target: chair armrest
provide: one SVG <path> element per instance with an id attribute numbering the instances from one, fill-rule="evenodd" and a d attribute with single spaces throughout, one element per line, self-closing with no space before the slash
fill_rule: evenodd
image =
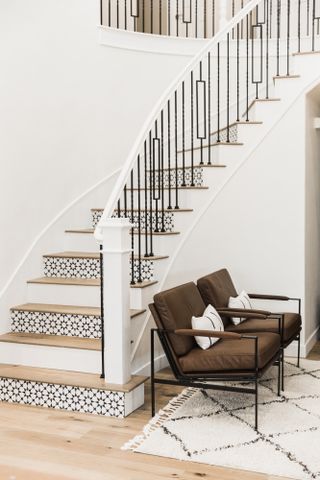
<path id="1" fill-rule="evenodd" d="M 267 294 L 259 294 L 252 293 L 248 294 L 250 298 L 260 300 L 266 300 L 285 301 L 294 301 L 298 302 L 298 311 L 300 315 L 301 313 L 301 298 L 290 297 L 286 296 Z"/>
<path id="2" fill-rule="evenodd" d="M 188 336 L 210 337 L 215 338 L 239 340 L 242 338 L 242 335 L 237 333 L 231 332 L 222 332 L 206 330 L 188 329 L 178 329 L 171 332 L 177 335 Z M 170 333 L 170 331 L 166 331 L 164 332 Z"/>
<path id="3" fill-rule="evenodd" d="M 234 317 L 250 319 L 264 319 L 268 318 L 271 314 L 271 312 L 262 310 L 249 309 L 221 308 L 217 308 L 217 312 L 222 315 L 225 316 L 230 317 Z"/>

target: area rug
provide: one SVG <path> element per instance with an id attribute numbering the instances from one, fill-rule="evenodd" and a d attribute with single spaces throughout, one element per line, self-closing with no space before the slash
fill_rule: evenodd
<path id="1" fill-rule="evenodd" d="M 239 469 L 298 479 L 320 479 L 320 361 L 301 361 L 301 367 L 297 368 L 291 361 L 286 361 L 285 370 L 285 392 L 281 397 L 277 397 L 276 366 L 260 381 L 259 398 L 259 432 L 254 431 L 254 405 L 252 395 L 237 394 L 225 392 L 209 391 L 188 388 L 175 398 L 146 425 L 143 432 L 126 444 L 123 448 L 134 452 Z"/>

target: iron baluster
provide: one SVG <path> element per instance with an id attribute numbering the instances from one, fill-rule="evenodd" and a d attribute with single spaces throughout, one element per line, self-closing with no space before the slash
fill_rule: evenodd
<path id="1" fill-rule="evenodd" d="M 150 250 L 149 255 L 150 257 L 154 256 L 153 249 L 153 194 L 152 196 L 153 188 L 153 179 L 152 158 L 152 133 L 150 130 L 149 135 L 149 190 L 149 201 L 150 205 L 149 206 L 150 210 L 149 210 L 150 232 Z"/>
<path id="2" fill-rule="evenodd" d="M 141 169 L 140 160 L 140 155 L 138 155 L 137 162 L 137 170 L 138 192 L 138 283 L 142 283 L 141 272 L 141 174 L 140 167 Z"/>
<path id="3" fill-rule="evenodd" d="M 182 85 L 182 187 L 186 186 L 185 179 L 185 83 L 183 80 Z"/>
<path id="4" fill-rule="evenodd" d="M 179 209 L 178 192 L 178 140 L 177 135 L 178 137 L 177 128 L 178 128 L 177 123 L 178 117 L 177 119 L 178 114 L 177 97 L 177 90 L 175 90 L 175 96 L 174 94 L 175 104 L 175 108 L 174 112 L 175 118 L 175 209 Z"/>
<path id="5" fill-rule="evenodd" d="M 145 230 L 145 257 L 149 257 L 148 242 L 148 183 L 147 152 L 147 142 L 145 139 L 144 144 L 144 198 L 144 202 Z"/>
<path id="6" fill-rule="evenodd" d="M 131 180 L 131 186 L 130 184 L 131 192 L 131 225 L 132 223 L 131 232 L 131 285 L 135 285 L 134 266 L 134 242 L 135 244 L 134 237 L 134 179 L 133 170 L 131 170 L 131 176 L 130 174 Z"/>
<path id="7" fill-rule="evenodd" d="M 167 111 L 168 119 L 167 123 L 168 131 L 168 142 L 167 146 L 168 150 L 168 202 L 168 209 L 172 209 L 171 194 L 171 115 L 170 102 L 170 98 L 167 103 Z"/>
<path id="8" fill-rule="evenodd" d="M 165 232 L 165 203 L 164 192 L 164 113 L 162 109 L 161 111 L 161 201 L 162 221 L 162 227 L 161 232 Z"/>
<path id="9" fill-rule="evenodd" d="M 101 328 L 101 373 L 100 378 L 105 378 L 105 367 L 104 354 L 105 346 L 104 323 L 104 280 L 103 257 L 103 246 L 104 245 L 100 244 L 100 251 L 99 255 L 100 261 L 100 306 Z"/>

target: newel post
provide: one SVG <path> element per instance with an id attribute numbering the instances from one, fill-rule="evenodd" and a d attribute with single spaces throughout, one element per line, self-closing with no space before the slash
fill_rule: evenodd
<path id="1" fill-rule="evenodd" d="M 122 218 L 109 218 L 98 224 L 102 236 L 103 272 L 104 337 L 105 341 L 104 358 L 107 383 L 122 384 L 127 383 L 131 378 L 131 365 L 130 358 L 131 348 L 130 325 L 130 277 L 129 256 L 131 252 L 130 245 L 130 237 L 129 233 L 131 226 L 128 219 Z"/>

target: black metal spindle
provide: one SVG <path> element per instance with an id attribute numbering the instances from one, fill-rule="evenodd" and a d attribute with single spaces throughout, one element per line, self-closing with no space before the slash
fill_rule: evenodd
<path id="1" fill-rule="evenodd" d="M 164 185 L 164 113 L 162 109 L 161 112 L 161 126 L 160 135 L 161 141 L 160 145 L 161 149 L 161 159 L 160 157 L 161 163 L 161 215 L 162 227 L 161 232 L 165 232 L 165 206 Z"/>
<path id="2" fill-rule="evenodd" d="M 137 162 L 137 169 L 138 197 L 138 219 L 137 217 L 138 223 L 138 276 L 138 283 L 142 283 L 142 279 L 141 272 L 142 274 L 141 267 L 142 261 L 141 256 L 142 258 L 141 251 L 141 198 L 141 172 L 140 155 L 138 155 Z"/>
<path id="3" fill-rule="evenodd" d="M 120 198 L 117 203 L 117 215 L 119 219 L 121 216 L 121 207 Z"/>
<path id="4" fill-rule="evenodd" d="M 183 80 L 182 85 L 182 94 L 181 92 L 182 97 L 181 101 L 182 111 L 182 187 L 186 186 L 185 179 L 185 83 Z"/>
<path id="5" fill-rule="evenodd" d="M 147 142 L 145 139 L 144 144 L 144 208 L 145 240 L 145 257 L 149 257 L 148 242 L 148 176 L 147 155 Z"/>
<path id="6" fill-rule="evenodd" d="M 175 209 L 179 209 L 179 202 L 178 197 L 179 193 L 178 184 L 178 131 L 177 133 L 178 127 L 178 115 L 177 94 L 177 90 L 175 90 L 174 99 L 174 107 L 175 127 Z"/>
<path id="7" fill-rule="evenodd" d="M 286 60 L 287 68 L 287 76 L 291 75 L 290 74 L 290 16 L 291 0 L 287 0 L 287 62 Z"/>
<path id="8" fill-rule="evenodd" d="M 150 25 L 151 33 L 153 33 L 153 16 L 154 18 L 153 11 L 153 1 L 151 2 L 150 15 Z"/>
<path id="9" fill-rule="evenodd" d="M 198 38 L 198 0 L 195 0 L 195 38 Z"/>
<path id="10" fill-rule="evenodd" d="M 265 0 L 266 4 L 266 8 L 265 12 L 266 18 L 265 16 L 266 26 L 266 99 L 270 98 L 269 97 L 269 0 Z"/>
<path id="11" fill-rule="evenodd" d="M 155 201 L 155 232 L 159 232 L 159 210 L 160 190 L 161 187 L 160 182 L 160 165 L 159 156 L 160 152 L 159 150 L 158 127 L 158 122 L 156 119 L 155 124 L 155 137 L 153 140 L 153 198 Z M 158 162 L 155 161 L 158 160 Z"/>
<path id="12" fill-rule="evenodd" d="M 310 0 L 307 0 L 307 36 L 311 35 L 310 34 Z"/>
<path id="13" fill-rule="evenodd" d="M 145 24 L 145 0 L 142 0 L 142 31 L 144 32 L 146 31 Z"/>
<path id="14" fill-rule="evenodd" d="M 301 52 L 301 0 L 299 0 L 298 3 L 298 52 Z"/>
<path id="15" fill-rule="evenodd" d="M 127 199 L 127 185 L 125 185 L 124 188 L 124 215 L 126 219 L 127 217 L 127 212 L 128 208 Z"/>
<path id="16" fill-rule="evenodd" d="M 176 35 L 178 38 L 179 34 L 179 4 L 178 0 L 176 0 Z"/>
<path id="17" fill-rule="evenodd" d="M 230 35 L 228 32 L 227 37 L 227 143 L 230 143 Z"/>
<path id="18" fill-rule="evenodd" d="M 105 365 L 104 356 L 105 346 L 104 323 L 104 279 L 103 256 L 103 246 L 104 245 L 100 244 L 100 251 L 99 255 L 100 261 L 100 307 L 101 329 L 101 373 L 100 378 L 105 378 Z"/>
<path id="19" fill-rule="evenodd" d="M 128 15 L 127 10 L 127 0 L 125 0 L 124 7 L 124 27 L 126 31 L 127 29 L 127 19 Z M 134 26 L 136 27 L 136 25 Z M 136 30 L 136 28 L 134 29 Z"/>
<path id="20" fill-rule="evenodd" d="M 117 28 L 119 29 L 120 20 L 119 7 L 119 0 L 117 0 L 116 9 L 116 15 L 117 19 L 116 20 Z"/>
<path id="21" fill-rule="evenodd" d="M 108 27 L 112 26 L 111 25 L 111 0 L 108 0 Z"/>
<path id="22" fill-rule="evenodd" d="M 171 36 L 171 1 L 168 1 L 167 9 L 168 13 L 168 36 Z"/>
<path id="23" fill-rule="evenodd" d="M 167 130 L 168 128 L 167 134 L 168 138 L 167 139 L 168 144 L 167 142 L 168 168 L 168 209 L 172 209 L 171 192 L 171 117 L 170 98 L 167 103 Z"/>
<path id="24" fill-rule="evenodd" d="M 208 52 L 207 65 L 207 73 L 208 93 L 208 138 L 209 142 L 208 149 L 208 165 L 211 165 L 211 151 L 212 147 L 211 140 L 211 54 L 212 53 Z"/>
<path id="25" fill-rule="evenodd" d="M 133 170 L 131 170 L 131 176 L 130 174 L 131 183 L 130 181 L 131 195 L 131 213 L 130 217 L 132 227 L 131 228 L 131 285 L 135 285 L 134 264 L 134 247 L 135 243 L 134 236 L 134 177 Z"/>
<path id="26" fill-rule="evenodd" d="M 247 15 L 246 18 L 246 121 L 249 122 L 249 15 Z"/>
<path id="27" fill-rule="evenodd" d="M 312 51 L 315 51 L 315 0 L 313 0 L 312 13 Z"/>
<path id="28" fill-rule="evenodd" d="M 149 229 L 150 227 L 150 248 L 149 257 L 154 256 L 153 249 L 153 185 L 152 152 L 152 133 L 150 130 L 149 135 L 149 218 L 150 224 Z"/>
<path id="29" fill-rule="evenodd" d="M 100 0 L 100 24 L 102 27 L 103 23 L 103 0 Z"/>
<path id="30" fill-rule="evenodd" d="M 281 35 L 280 26 L 280 21 L 281 5 L 280 0 L 277 0 L 277 71 L 276 75 L 279 76 L 280 74 L 280 33 Z"/>
<path id="31" fill-rule="evenodd" d="M 190 104 L 191 108 L 191 186 L 194 186 L 194 74 L 192 69 L 191 74 L 191 83 L 190 88 L 191 100 Z"/>
<path id="32" fill-rule="evenodd" d="M 162 35 L 162 0 L 159 0 L 159 34 Z"/>
<path id="33" fill-rule="evenodd" d="M 215 10 L 216 12 L 215 7 L 215 0 L 212 0 L 212 35 L 211 35 L 212 37 L 215 36 Z"/>
<path id="34" fill-rule="evenodd" d="M 196 91 L 197 99 L 197 138 L 200 139 L 200 165 L 204 165 L 203 156 L 203 140 L 205 137 L 201 131 L 200 133 L 201 122 L 200 118 L 201 119 L 205 122 L 206 122 L 205 108 L 205 90 L 203 87 L 203 98 L 204 102 L 203 109 L 204 107 L 203 115 L 200 116 L 199 92 L 199 90 L 200 85 L 204 86 L 203 77 L 202 79 L 203 74 L 203 70 L 202 61 L 200 61 L 199 71 L 200 75 L 200 81 L 196 82 L 197 87 Z M 204 127 L 205 129 L 205 124 L 204 122 Z"/>
<path id="35" fill-rule="evenodd" d="M 203 11 L 204 15 L 204 38 L 207 38 L 207 0 L 204 0 L 204 13 Z"/>
<path id="36" fill-rule="evenodd" d="M 236 76 L 237 80 L 237 120 L 239 123 L 240 119 L 240 26 L 238 22 L 236 29 L 236 33 L 237 45 L 236 49 L 237 51 L 236 55 L 237 59 L 236 61 L 237 65 L 237 72 Z"/>
<path id="37" fill-rule="evenodd" d="M 269 37 L 271 40 L 272 36 L 272 31 L 273 21 L 272 23 L 273 15 L 273 0 L 270 0 L 269 17 Z"/>
<path id="38" fill-rule="evenodd" d="M 217 143 L 220 143 L 220 94 L 220 41 L 217 46 Z"/>

